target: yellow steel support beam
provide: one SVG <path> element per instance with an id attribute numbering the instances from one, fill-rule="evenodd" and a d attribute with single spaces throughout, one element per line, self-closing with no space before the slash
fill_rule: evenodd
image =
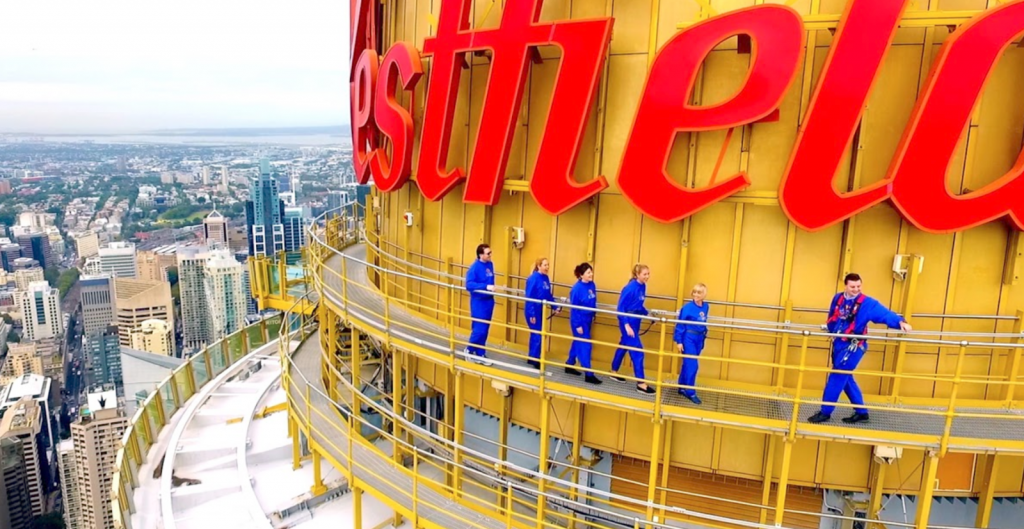
<path id="1" fill-rule="evenodd" d="M 929 451 L 925 457 L 924 468 L 922 474 L 922 479 L 919 493 L 916 502 L 915 529 L 927 529 L 931 510 L 936 481 L 936 477 L 939 458 L 938 454 L 933 451 Z"/>
<path id="2" fill-rule="evenodd" d="M 650 467 L 648 481 L 647 504 L 646 516 L 647 520 L 655 520 L 656 522 L 664 522 L 659 517 L 656 521 L 654 515 L 654 508 L 658 483 L 659 460 L 663 450 L 664 437 L 662 432 L 665 420 L 657 417 L 653 420 L 653 429 L 651 437 Z M 663 470 L 667 473 L 667 467 Z M 652 529 L 657 526 L 651 525 Z"/>
<path id="3" fill-rule="evenodd" d="M 1007 383 L 1002 392 L 1004 401 L 1007 406 L 1011 405 L 1016 395 L 1016 389 L 1020 372 L 1022 360 L 1022 348 L 1015 348 L 1007 352 L 1007 358 L 1005 372 Z M 1020 338 L 1015 339 L 1017 344 L 1024 344 L 1024 335 L 1022 335 L 1022 325 L 1024 325 L 1024 311 L 1017 310 L 1012 332 Z"/>
<path id="4" fill-rule="evenodd" d="M 878 520 L 881 511 L 885 479 L 888 464 L 880 463 L 874 460 L 872 464 L 874 472 L 872 484 L 870 490 L 870 496 L 868 518 L 871 520 Z M 876 523 L 872 523 L 869 529 L 885 529 L 884 524 Z"/>
<path id="5" fill-rule="evenodd" d="M 508 447 L 508 422 L 511 415 L 511 391 L 508 395 L 503 397 L 498 420 L 498 459 L 502 461 L 507 461 Z M 499 500 L 503 509 L 509 509 L 513 506 L 505 504 L 505 496 L 500 496 Z M 505 467 L 501 466 L 500 476 L 505 477 Z"/>
<path id="6" fill-rule="evenodd" d="M 350 375 L 352 384 L 354 389 L 351 402 L 351 412 L 355 417 L 355 424 L 357 425 L 351 435 L 356 435 L 361 429 L 360 424 L 361 404 L 357 397 L 361 383 L 360 377 L 361 365 L 360 340 L 359 330 L 352 326 L 350 338 L 350 359 L 351 371 Z"/>
<path id="7" fill-rule="evenodd" d="M 301 441 L 300 437 L 301 433 L 294 418 L 289 418 L 289 433 L 292 443 L 292 458 L 293 470 L 298 470 L 301 466 Z"/>
<path id="8" fill-rule="evenodd" d="M 585 404 L 580 401 L 575 402 L 576 410 L 576 420 L 573 429 L 572 445 L 571 449 L 572 481 L 573 484 L 578 484 L 579 480 L 579 468 L 581 456 L 582 440 L 582 427 L 585 414 Z M 576 529 L 576 510 L 570 512 L 569 529 Z M 578 489 L 574 486 L 570 492 L 569 501 L 576 501 L 578 497 Z"/>
<path id="9" fill-rule="evenodd" d="M 540 414 L 540 430 L 538 464 L 540 477 L 538 481 L 538 495 L 536 513 L 536 523 L 537 527 L 543 527 L 547 502 L 545 493 L 548 479 L 547 475 L 549 451 L 550 447 L 550 436 L 549 423 L 551 404 L 549 395 L 543 395 L 542 398 Z"/>
<path id="10" fill-rule="evenodd" d="M 737 292 L 742 229 L 745 204 L 736 204 L 732 240 L 732 244 L 727 292 L 727 302 L 735 302 Z M 721 355 L 724 360 L 730 358 L 733 333 L 726 333 L 723 340 L 722 351 Z M 721 362 L 721 379 L 727 380 L 730 362 Z M 735 311 L 735 306 L 729 305 L 725 307 L 725 318 L 733 318 Z"/>
<path id="11" fill-rule="evenodd" d="M 322 480 L 321 467 L 321 457 L 317 446 L 311 441 L 313 472 L 313 484 L 311 488 L 311 492 L 314 496 L 322 494 L 327 490 Z"/>
<path id="12" fill-rule="evenodd" d="M 461 447 L 463 443 L 464 417 L 464 377 L 461 372 L 455 371 L 455 385 L 454 414 L 453 420 L 454 420 L 453 438 L 454 446 L 453 469 L 452 475 L 453 479 L 452 487 L 456 494 L 456 497 L 460 495 L 462 488 L 462 468 L 461 470 L 462 458 Z"/>
<path id="13" fill-rule="evenodd" d="M 357 486 L 352 486 L 353 498 L 353 529 L 363 529 L 362 514 L 362 496 L 363 492 L 361 487 Z"/>
<path id="14" fill-rule="evenodd" d="M 774 525 L 778 527 L 782 526 L 784 515 L 785 505 L 788 486 L 788 481 L 791 468 L 791 459 L 793 446 L 796 442 L 788 438 L 784 439 L 782 464 L 776 498 L 776 504 L 774 516 Z"/>
<path id="15" fill-rule="evenodd" d="M 922 263 L 923 257 L 919 255 L 912 255 L 903 288 L 901 306 L 903 315 L 906 321 L 912 324 L 912 314 L 916 295 L 917 283 Z M 894 402 L 900 397 L 902 376 L 905 364 L 907 343 L 900 341 L 896 354 L 892 383 L 890 395 L 890 400 Z"/>
<path id="16" fill-rule="evenodd" d="M 663 451 L 661 455 L 661 460 L 663 467 L 660 477 L 660 486 L 658 518 L 660 523 L 665 523 L 666 516 L 665 513 L 665 506 L 667 505 L 668 483 L 671 465 L 672 443 L 673 432 L 674 430 L 673 424 L 670 420 L 665 429 L 664 434 Z"/>
<path id="17" fill-rule="evenodd" d="M 759 517 L 759 523 L 763 525 L 767 523 L 768 510 L 765 506 L 769 505 L 775 454 L 780 436 L 770 435 L 768 448 L 765 454 L 764 473 L 764 477 L 762 487 L 761 507 Z"/>
<path id="18" fill-rule="evenodd" d="M 402 436 L 402 429 L 397 418 L 403 416 L 403 387 L 404 383 L 403 378 L 401 357 L 404 356 L 396 349 L 392 349 L 391 354 L 392 380 L 392 394 L 393 412 L 394 416 L 392 419 L 393 451 L 393 459 L 396 464 L 401 465 L 403 454 L 399 440 Z"/>
<path id="19" fill-rule="evenodd" d="M 982 481 L 978 501 L 977 511 L 975 521 L 975 527 L 983 529 L 987 529 L 991 519 L 991 513 L 994 502 L 994 496 L 996 488 L 996 481 L 1001 460 L 997 455 L 992 454 L 984 456 L 983 465 L 981 476 Z"/>

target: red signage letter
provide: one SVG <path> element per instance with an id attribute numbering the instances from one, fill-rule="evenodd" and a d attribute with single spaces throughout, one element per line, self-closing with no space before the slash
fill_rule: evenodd
<path id="1" fill-rule="evenodd" d="M 942 233 L 963 230 L 1008 215 L 1017 230 L 1024 230 L 1024 154 L 1020 155 L 1014 167 L 999 179 L 982 188 L 961 196 L 951 195 L 946 185 L 947 169 L 985 83 L 1005 49 L 1024 32 L 1024 3 L 1017 2 L 995 8 L 970 21 L 959 29 L 945 42 L 936 59 L 924 94 L 920 97 L 892 166 L 894 202 L 907 219 L 923 231 Z"/>
<path id="2" fill-rule="evenodd" d="M 618 183 L 625 196 L 642 212 L 661 222 L 673 222 L 693 214 L 707 206 L 748 186 L 750 181 L 743 172 L 702 190 L 691 190 L 677 184 L 666 174 L 665 167 L 677 134 L 683 131 L 707 131 L 733 127 L 763 119 L 777 109 L 794 77 L 803 44 L 804 32 L 800 16 L 791 8 L 774 5 L 763 5 L 734 11 L 697 24 L 678 33 L 660 50 L 649 75 L 619 172 Z M 732 99 L 714 106 L 697 107 L 686 104 L 702 62 L 716 45 L 727 38 L 739 34 L 750 35 L 754 44 L 749 74 L 745 84 Z"/>
<path id="3" fill-rule="evenodd" d="M 447 171 L 448 147 L 463 59 L 466 52 L 483 49 L 492 50 L 490 70 L 465 197 L 466 202 L 492 205 L 497 202 L 514 134 L 515 118 L 520 110 L 526 75 L 528 52 L 533 47 L 551 44 L 562 45 L 564 66 L 580 60 L 569 56 L 571 50 L 576 55 L 585 47 L 605 49 L 610 20 L 537 23 L 543 0 L 507 0 L 498 29 L 468 31 L 468 18 L 471 8 L 471 0 L 446 0 L 442 2 L 437 36 L 424 42 L 424 54 L 434 56 L 428 92 L 416 179 L 424 195 L 432 201 L 442 197 L 464 176 L 461 167 Z M 573 92 L 579 97 L 596 81 L 596 73 L 578 78 L 568 78 L 560 73 L 554 93 Z M 578 105 L 560 110 L 562 117 L 573 120 L 561 127 L 581 126 L 586 112 L 579 112 Z M 574 159 L 574 149 L 560 153 L 567 159 Z M 574 39 L 564 44 L 558 37 Z M 602 54 L 593 54 L 591 60 L 599 59 Z M 556 160 L 556 167 L 569 164 Z"/>
<path id="4" fill-rule="evenodd" d="M 413 121 L 408 111 L 396 101 L 395 96 L 399 79 L 403 80 L 403 88 L 411 92 L 423 73 L 419 53 L 410 43 L 398 42 L 385 54 L 381 67 L 382 73 L 377 84 L 374 105 L 374 118 L 378 128 L 392 143 L 392 164 L 389 164 L 386 150 L 382 147 L 376 149 L 370 159 L 371 170 L 375 185 L 382 191 L 386 192 L 401 188 L 410 176 L 413 145 Z"/>
<path id="5" fill-rule="evenodd" d="M 821 74 L 821 79 L 811 100 L 806 119 L 798 134 L 796 145 L 780 186 L 780 203 L 787 215 L 795 224 L 808 231 L 818 230 L 850 217 L 886 199 L 889 195 L 889 181 L 883 181 L 849 193 L 838 194 L 833 184 L 834 176 L 860 122 L 867 98 L 885 56 L 889 49 L 905 5 L 906 0 L 868 1 L 851 0 L 847 4 Z"/>
<path id="6" fill-rule="evenodd" d="M 367 184 L 370 175 L 369 162 L 377 146 L 377 132 L 373 123 L 373 93 L 377 78 L 378 64 L 379 63 L 377 53 L 371 49 L 365 49 L 360 56 L 354 67 L 353 80 L 350 84 L 351 119 L 353 150 L 353 163 L 356 180 L 361 184 Z"/>

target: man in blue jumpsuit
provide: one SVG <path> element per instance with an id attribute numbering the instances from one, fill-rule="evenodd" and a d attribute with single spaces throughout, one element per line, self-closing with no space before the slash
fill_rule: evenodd
<path id="1" fill-rule="evenodd" d="M 912 330 L 911 326 L 899 315 L 887 309 L 876 300 L 861 293 L 862 283 L 859 274 L 851 273 L 844 277 L 845 290 L 835 295 L 829 306 L 829 316 L 825 327 L 829 333 L 848 335 L 866 335 L 869 323 L 884 324 L 893 329 L 899 328 L 905 332 Z M 825 403 L 817 413 L 808 419 L 810 423 L 820 423 L 829 421 L 835 406 L 831 404 L 838 401 L 840 393 L 845 393 L 854 407 L 854 414 L 841 420 L 846 423 L 850 424 L 869 421 L 868 409 L 864 408 L 863 396 L 852 374 L 863 357 L 867 348 L 867 340 L 849 337 L 835 337 L 832 343 L 832 369 L 842 372 L 833 372 L 829 374 L 822 399 Z"/>
<path id="2" fill-rule="evenodd" d="M 486 353 L 484 349 L 489 331 L 489 323 L 493 315 L 495 303 L 494 299 L 490 292 L 494 291 L 495 280 L 494 267 L 492 260 L 492 251 L 488 244 L 481 244 L 476 248 L 477 259 L 468 270 L 465 282 L 466 289 L 470 292 L 470 314 L 472 319 L 471 332 L 466 352 L 471 361 L 485 365 L 491 365 L 490 361 L 485 358 Z"/>
<path id="3" fill-rule="evenodd" d="M 615 352 L 611 366 L 613 372 L 617 373 L 627 352 L 633 364 L 635 377 L 637 381 L 637 391 L 644 394 L 652 394 L 656 391 L 647 385 L 645 381 L 643 344 L 641 340 L 641 321 L 639 317 L 618 315 L 621 336 L 619 345 L 636 349 L 619 348 Z M 649 315 L 648 311 L 644 305 L 646 294 L 646 284 L 650 277 L 650 268 L 642 264 L 637 264 L 632 271 L 632 278 L 622 290 L 617 307 L 617 312 L 635 315 Z M 613 379 L 624 383 L 625 379 L 616 375 L 612 375 Z"/>
<path id="4" fill-rule="evenodd" d="M 682 366 L 678 381 L 679 386 L 688 386 L 679 388 L 678 392 L 695 404 L 699 405 L 703 402 L 696 394 L 694 387 L 698 368 L 698 357 L 703 350 L 708 330 L 706 325 L 687 324 L 686 321 L 706 323 L 711 305 L 704 301 L 707 294 L 707 288 L 703 283 L 699 283 L 692 289 L 692 300 L 684 305 L 679 312 L 678 319 L 674 332 L 674 341 L 679 352 L 685 355 L 683 359 Z"/>

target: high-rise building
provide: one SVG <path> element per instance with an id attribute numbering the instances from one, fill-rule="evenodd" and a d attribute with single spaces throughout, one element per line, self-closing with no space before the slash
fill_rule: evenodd
<path id="1" fill-rule="evenodd" d="M 59 301 L 59 293 L 57 289 L 50 287 L 46 281 L 37 281 L 29 284 L 29 288 L 25 291 L 19 291 L 18 296 L 19 300 L 18 304 L 21 310 L 23 321 L 23 338 L 27 341 L 31 341 L 60 336 L 63 330 L 62 313 Z"/>
<path id="2" fill-rule="evenodd" d="M 165 320 L 152 319 L 144 321 L 129 331 L 130 348 L 138 350 L 166 356 L 174 356 L 173 328 Z"/>
<path id="3" fill-rule="evenodd" d="M 15 283 L 18 290 L 27 290 L 30 283 L 45 280 L 44 270 L 39 267 L 32 267 L 34 268 L 19 269 L 14 272 Z"/>
<path id="4" fill-rule="evenodd" d="M 18 439 L 11 437 L 2 437 L 0 441 L 0 527 L 14 529 L 29 529 L 33 518 L 32 506 L 29 494 L 29 484 L 22 444 Z"/>
<path id="5" fill-rule="evenodd" d="M 157 354 L 126 347 L 121 347 L 121 357 L 125 397 L 124 404 L 126 416 L 131 417 L 150 394 L 154 392 L 160 383 L 185 361 L 185 359 Z"/>
<path id="6" fill-rule="evenodd" d="M 229 181 L 229 171 L 227 166 L 221 166 L 220 171 L 221 179 L 220 190 L 224 193 L 228 193 L 229 189 L 228 183 Z"/>
<path id="7" fill-rule="evenodd" d="M 303 207 L 286 207 L 284 217 L 285 252 L 296 252 L 302 249 L 306 244 L 306 228 L 308 224 L 308 218 Z"/>
<path id="8" fill-rule="evenodd" d="M 20 343 L 9 343 L 6 359 L 0 371 L 0 386 L 6 386 L 15 380 L 31 374 L 45 376 L 42 356 L 37 351 L 36 342 L 24 342 Z"/>
<path id="9" fill-rule="evenodd" d="M 13 260 L 12 270 L 15 271 L 41 267 L 40 262 L 30 257 L 20 257 Z"/>
<path id="10" fill-rule="evenodd" d="M 92 367 L 92 381 L 97 384 L 112 385 L 116 388 L 123 386 L 122 372 L 120 358 L 120 346 L 117 326 L 110 325 L 102 331 L 86 335 L 84 339 L 84 348 Z"/>
<path id="11" fill-rule="evenodd" d="M 85 335 L 101 332 L 110 325 L 114 324 L 115 288 L 114 281 L 109 275 L 101 275 L 97 276 L 82 276 L 79 282 L 79 287 L 83 329 Z"/>
<path id="12" fill-rule="evenodd" d="M 8 272 L 14 272 L 14 261 L 21 257 L 21 246 L 15 243 L 7 243 L 0 246 L 0 262 L 5 270 Z"/>
<path id="13" fill-rule="evenodd" d="M 113 242 L 98 251 L 100 266 L 101 271 L 112 275 L 119 278 L 133 278 L 137 277 L 136 252 L 135 244 L 128 242 Z"/>
<path id="14" fill-rule="evenodd" d="M 46 431 L 43 427 L 43 420 L 46 416 L 44 410 L 33 398 L 25 396 L 6 410 L 0 423 L 0 438 L 15 438 L 21 443 L 28 487 L 28 493 L 33 515 L 40 516 L 46 507 L 46 495 L 48 483 L 48 461 L 45 455 L 45 448 L 48 442 L 43 437 Z"/>
<path id="15" fill-rule="evenodd" d="M 121 439 L 129 421 L 118 407 L 115 391 L 111 387 L 88 394 L 87 405 L 82 409 L 79 419 L 71 425 L 71 437 L 75 462 L 74 483 L 81 506 L 76 527 L 92 529 L 114 529 L 110 495 L 116 455 L 121 446 Z"/>
<path id="16" fill-rule="evenodd" d="M 98 256 L 99 253 L 100 243 L 98 236 L 94 231 L 88 230 L 77 235 L 74 239 L 77 253 L 79 258 L 86 258 Z"/>
<path id="17" fill-rule="evenodd" d="M 6 178 L 2 178 L 0 181 L 0 195 L 7 195 L 12 193 L 13 188 L 10 179 Z"/>
<path id="18" fill-rule="evenodd" d="M 215 209 L 203 219 L 203 225 L 205 243 L 212 248 L 219 247 L 228 248 L 228 243 L 227 219 Z"/>
<path id="19" fill-rule="evenodd" d="M 115 307 L 115 321 L 118 328 L 120 345 L 131 346 L 131 332 L 147 320 L 159 320 L 165 322 L 171 330 L 169 349 L 172 355 L 175 350 L 174 331 L 174 308 L 170 285 L 167 281 L 156 281 L 136 279 L 115 279 L 116 302 Z"/>
<path id="20" fill-rule="evenodd" d="M 228 228 L 228 247 L 234 252 L 245 251 L 248 256 L 249 249 L 249 239 L 247 229 L 245 226 L 236 226 Z"/>
<path id="21" fill-rule="evenodd" d="M 210 185 L 212 172 L 211 167 L 205 165 L 202 169 L 202 184 L 205 186 Z"/>
<path id="22" fill-rule="evenodd" d="M 249 253 L 253 256 L 262 256 L 279 252 L 284 250 L 284 229 L 283 225 L 284 207 L 279 197 L 279 182 L 271 172 L 270 165 L 267 160 L 261 160 L 259 174 L 250 181 L 250 200 L 246 202 L 247 223 L 249 242 Z"/>
<path id="23" fill-rule="evenodd" d="M 207 308 L 204 280 L 204 267 L 207 255 L 206 247 L 195 247 L 179 248 L 176 255 L 178 264 L 180 303 L 180 313 L 182 321 L 182 333 L 183 347 L 190 348 L 199 347 L 208 342 L 209 330 L 209 316 Z"/>
<path id="24" fill-rule="evenodd" d="M 31 231 L 25 232 L 17 236 L 16 239 L 20 247 L 22 257 L 30 257 L 38 261 L 39 265 L 44 269 L 57 264 L 54 258 L 48 235 L 40 231 L 35 228 L 31 228 Z"/>
<path id="25" fill-rule="evenodd" d="M 177 244 L 168 244 L 151 249 L 138 251 L 136 256 L 137 270 L 137 279 L 163 281 L 168 281 L 167 269 L 176 266 L 176 256 Z"/>
<path id="26" fill-rule="evenodd" d="M 247 310 L 248 293 L 244 290 L 242 277 L 243 267 L 236 261 L 228 250 L 211 250 L 204 267 L 204 285 L 210 323 L 208 341 L 212 342 L 224 337 L 244 327 Z"/>
<path id="27" fill-rule="evenodd" d="M 57 460 L 61 487 L 63 510 L 63 517 L 66 529 L 85 529 L 81 522 L 82 501 L 77 485 L 77 472 L 73 439 L 67 439 L 59 443 L 57 447 L 58 456 Z"/>

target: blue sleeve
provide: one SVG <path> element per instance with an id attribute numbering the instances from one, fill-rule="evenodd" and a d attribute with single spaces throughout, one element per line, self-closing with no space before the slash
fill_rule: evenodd
<path id="1" fill-rule="evenodd" d="M 634 284 L 630 283 L 622 290 L 617 306 L 617 312 L 622 313 L 628 313 L 631 305 L 632 305 L 632 299 L 634 295 L 632 285 Z M 620 314 L 617 317 L 620 325 L 625 325 L 629 323 L 629 318 Z"/>
<path id="2" fill-rule="evenodd" d="M 680 322 L 675 325 L 675 328 L 673 338 L 676 343 L 683 343 L 685 332 L 685 324 Z M 677 319 L 681 321 L 685 319 L 685 314 L 686 304 L 680 310 Z"/>
<path id="3" fill-rule="evenodd" d="M 485 277 L 482 277 L 481 271 L 483 267 L 478 265 L 479 261 L 471 266 L 467 274 L 466 281 L 466 287 L 468 291 L 485 290 L 488 284 Z"/>
<path id="4" fill-rule="evenodd" d="M 640 305 L 633 310 L 640 314 L 645 315 L 649 315 L 649 312 L 644 305 L 643 301 L 641 301 L 638 296 L 634 303 Z M 646 300 L 646 285 L 643 285 L 638 288 L 643 294 Z"/>
<path id="5" fill-rule="evenodd" d="M 858 313 L 855 332 L 862 335 L 866 332 L 868 323 L 883 324 L 890 328 L 896 329 L 899 328 L 903 318 L 898 314 L 890 310 L 873 298 L 868 298 L 863 303 Z"/>
<path id="6" fill-rule="evenodd" d="M 539 299 L 539 293 L 537 292 L 540 282 L 538 277 L 536 274 L 532 274 L 527 280 L 526 284 L 525 293 L 525 297 L 532 299 Z"/>

